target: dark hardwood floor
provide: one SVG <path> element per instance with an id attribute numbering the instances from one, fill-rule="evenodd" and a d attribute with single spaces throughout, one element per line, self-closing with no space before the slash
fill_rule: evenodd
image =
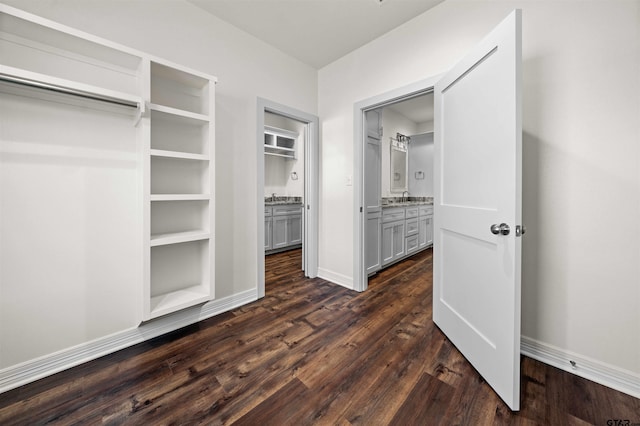
<path id="1" fill-rule="evenodd" d="M 266 297 L 256 302 L 167 335 L 118 352 L 0 395 L 0 425 L 73 424 L 138 424 L 333 425 L 450 425 L 457 424 L 480 425 L 509 424 L 546 425 L 585 424 L 608 425 L 608 419 L 629 419 L 629 424 L 640 423 L 640 400 L 523 357 L 522 368 L 522 410 L 516 414 L 510 411 L 431 321 L 431 250 L 424 251 L 374 276 L 367 292 L 357 293 L 319 279 L 305 279 L 299 269 L 300 251 L 296 250 L 267 257 Z"/>

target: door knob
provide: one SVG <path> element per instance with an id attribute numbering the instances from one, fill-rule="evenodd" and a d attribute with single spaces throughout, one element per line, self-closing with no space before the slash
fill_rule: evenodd
<path id="1" fill-rule="evenodd" d="M 505 223 L 501 223 L 500 225 L 496 224 L 491 225 L 490 229 L 492 233 L 492 234 L 497 235 L 499 234 L 504 235 L 509 235 L 510 231 L 510 229 L 509 225 Z"/>

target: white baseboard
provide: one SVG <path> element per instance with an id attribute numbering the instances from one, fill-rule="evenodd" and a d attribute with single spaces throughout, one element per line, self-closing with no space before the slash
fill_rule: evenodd
<path id="1" fill-rule="evenodd" d="M 318 277 L 349 289 L 353 289 L 353 279 L 345 275 L 341 274 L 319 267 L 318 270 Z"/>
<path id="2" fill-rule="evenodd" d="M 138 327 L 132 328 L 54 353 L 15 365 L 0 371 L 0 394 L 9 390 L 40 379 L 83 363 L 134 345 L 228 311 L 237 307 L 257 300 L 257 289 L 252 289 L 230 296 L 209 302 L 203 305 L 183 310 L 142 324 Z"/>
<path id="3" fill-rule="evenodd" d="M 522 335 L 521 340 L 521 353 L 529 357 L 568 372 L 630 395 L 636 398 L 640 398 L 640 375 L 632 372 L 615 367 L 599 361 L 594 360 L 536 340 Z"/>

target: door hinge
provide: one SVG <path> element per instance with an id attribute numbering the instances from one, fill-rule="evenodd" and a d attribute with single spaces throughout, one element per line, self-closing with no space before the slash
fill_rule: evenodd
<path id="1" fill-rule="evenodd" d="M 516 228 L 516 237 L 519 237 L 525 234 L 526 232 L 526 227 L 523 225 L 517 225 Z"/>
<path id="2" fill-rule="evenodd" d="M 363 212 L 363 207 L 360 207 L 360 212 Z"/>

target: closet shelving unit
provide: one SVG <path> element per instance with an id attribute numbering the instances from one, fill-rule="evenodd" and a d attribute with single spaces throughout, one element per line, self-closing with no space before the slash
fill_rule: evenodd
<path id="1" fill-rule="evenodd" d="M 117 105 L 132 110 L 132 125 L 137 126 L 137 142 L 140 147 L 141 186 L 143 243 L 141 292 L 142 296 L 141 317 L 145 321 L 214 299 L 214 153 L 214 116 L 216 78 L 110 42 L 5 5 L 0 4 L 0 91 L 59 101 Z"/>
<path id="2" fill-rule="evenodd" d="M 214 131 L 213 120 L 215 80 L 208 76 L 152 60 L 149 65 L 150 71 L 150 124 L 148 208 L 150 221 L 149 242 L 149 295 L 144 300 L 149 302 L 145 309 L 145 319 L 149 319 L 213 299 L 214 266 L 212 261 L 214 252 L 213 236 L 214 212 L 213 187 L 213 149 Z"/>
<path id="3" fill-rule="evenodd" d="M 270 126 L 265 126 L 264 131 L 264 151 L 265 155 L 277 156 L 278 157 L 283 157 L 287 159 L 297 159 L 296 146 L 296 141 L 299 135 L 295 132 Z"/>

